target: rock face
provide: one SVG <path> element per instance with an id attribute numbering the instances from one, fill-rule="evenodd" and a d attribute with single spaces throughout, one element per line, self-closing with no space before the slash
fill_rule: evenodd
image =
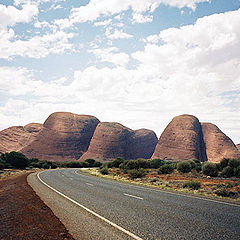
<path id="1" fill-rule="evenodd" d="M 81 161 L 90 158 L 102 161 L 103 160 L 116 159 L 114 158 L 121 157 L 127 159 L 146 158 L 150 158 L 153 152 L 157 142 L 157 138 L 155 133 L 149 130 L 143 129 L 134 131 L 118 123 L 110 122 L 103 122 L 99 123 L 96 129 L 87 152 L 81 157 Z"/>
<path id="2" fill-rule="evenodd" d="M 88 149 L 89 144 L 99 120 L 93 116 L 83 115 L 79 115 L 71 113 L 65 112 L 57 112 L 50 115 L 44 123 L 42 129 L 37 136 L 37 137 L 32 143 L 21 150 L 27 157 L 31 158 L 35 157 L 42 160 L 65 161 L 71 161 L 79 159 L 84 152 Z"/>
<path id="3" fill-rule="evenodd" d="M 209 123 L 202 123 L 202 128 L 204 139 L 204 141 L 206 146 L 206 150 L 208 161 L 217 163 L 221 161 L 224 158 L 240 158 L 240 153 L 237 148 L 229 137 L 226 136 L 216 125 Z"/>
<path id="4" fill-rule="evenodd" d="M 42 124 L 35 123 L 31 123 L 23 127 L 24 126 L 18 126 L 10 127 L 1 131 L 0 134 L 0 152 L 4 153 L 7 152 L 16 151 L 20 151 L 26 146 L 30 144 L 36 137 L 42 128 Z"/>
<path id="5" fill-rule="evenodd" d="M 179 160 L 188 159 L 197 159 L 201 161 L 205 161 L 207 160 L 205 148 L 202 134 L 201 125 L 198 119 L 191 115 L 181 115 L 174 118 L 168 125 L 160 137 L 152 158 L 169 159 Z"/>
<path id="6" fill-rule="evenodd" d="M 129 139 L 127 154 L 126 159 L 134 159 L 141 158 L 150 159 L 155 149 L 158 139 L 155 133 L 155 132 L 152 131 L 147 129 L 141 129 L 134 131 L 134 132 Z"/>
<path id="7" fill-rule="evenodd" d="M 240 144 L 237 144 L 236 146 L 239 151 L 240 151 Z"/>

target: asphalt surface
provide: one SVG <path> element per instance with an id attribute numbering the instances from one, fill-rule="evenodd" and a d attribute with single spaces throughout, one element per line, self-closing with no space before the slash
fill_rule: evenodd
<path id="1" fill-rule="evenodd" d="M 240 239 L 240 206 L 238 205 L 215 201 L 206 200 L 158 190 L 126 184 L 99 178 L 78 173 L 76 169 L 64 169 L 60 170 L 45 171 L 40 174 L 40 178 L 46 183 L 58 191 L 91 210 L 128 231 L 143 239 L 203 239 L 212 240 L 216 239 L 235 240 Z M 91 223 L 91 217 L 96 221 L 95 225 L 99 236 L 102 228 L 96 226 L 102 220 L 96 220 L 96 217 L 92 216 L 79 206 L 74 206 L 74 212 L 71 212 L 72 216 L 81 212 L 81 222 L 84 222 L 84 214 L 88 217 L 86 220 Z M 106 237 L 103 236 L 98 239 L 130 239 L 128 235 L 116 236 L 114 227 L 107 228 L 108 223 L 104 223 L 105 229 L 110 236 Z M 53 191 L 49 189 L 49 192 Z"/>

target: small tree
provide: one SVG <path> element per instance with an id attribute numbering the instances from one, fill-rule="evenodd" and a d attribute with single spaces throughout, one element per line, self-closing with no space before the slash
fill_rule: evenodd
<path id="1" fill-rule="evenodd" d="M 182 161 L 177 164 L 177 168 L 178 172 L 185 173 L 186 173 L 190 172 L 192 168 L 191 169 L 191 165 L 189 161 Z"/>
<path id="2" fill-rule="evenodd" d="M 103 175 L 108 175 L 109 172 L 107 167 L 104 167 L 100 169 L 100 173 Z"/>
<path id="3" fill-rule="evenodd" d="M 160 159 L 154 159 L 150 160 L 150 168 L 157 169 L 161 166 L 164 165 L 164 161 Z"/>
<path id="4" fill-rule="evenodd" d="M 5 163 L 13 167 L 14 168 L 16 168 L 23 169 L 27 167 L 29 163 L 28 159 L 24 154 L 17 152 L 11 151 L 13 152 L 3 154 L 1 157 Z"/>
<path id="5" fill-rule="evenodd" d="M 169 164 L 167 164 L 160 166 L 160 167 L 158 171 L 159 174 L 169 174 L 173 172 L 174 170 L 174 166 Z"/>
<path id="6" fill-rule="evenodd" d="M 224 168 L 223 167 L 222 173 L 221 171 L 220 176 L 225 178 L 229 178 L 234 176 L 234 169 L 232 167 L 228 166 Z"/>
<path id="7" fill-rule="evenodd" d="M 234 173 L 235 177 L 240 178 L 240 166 L 238 166 L 238 167 L 234 169 Z"/>
<path id="8" fill-rule="evenodd" d="M 203 174 L 207 175 L 208 176 L 214 177 L 218 176 L 218 172 L 217 165 L 215 163 L 207 162 L 203 164 L 202 168 Z"/>
<path id="9" fill-rule="evenodd" d="M 140 168 L 141 169 L 132 169 L 128 171 L 128 174 L 131 179 L 140 178 L 144 177 L 146 175 L 146 171 L 144 169 Z"/>

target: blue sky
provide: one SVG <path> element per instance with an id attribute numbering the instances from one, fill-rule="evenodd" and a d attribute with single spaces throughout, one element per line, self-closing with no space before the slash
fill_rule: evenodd
<path id="1" fill-rule="evenodd" d="M 236 142 L 240 144 L 240 0 L 110 0 L 70 0 L 1 0 L 0 8 L 0 129 L 15 125 L 22 125 L 32 122 L 43 122 L 50 113 L 57 111 L 68 111 L 76 113 L 94 115 L 102 121 L 117 121 L 133 129 L 146 128 L 154 130 L 159 136 L 167 124 L 174 116 L 185 113 L 197 116 L 200 120 L 214 123 Z"/>

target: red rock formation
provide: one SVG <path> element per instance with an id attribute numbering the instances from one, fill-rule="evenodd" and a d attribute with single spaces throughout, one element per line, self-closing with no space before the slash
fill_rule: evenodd
<path id="1" fill-rule="evenodd" d="M 240 151 L 240 144 L 237 144 L 236 146 L 239 151 Z"/>
<path id="2" fill-rule="evenodd" d="M 28 145 L 35 139 L 39 132 L 42 128 L 42 124 L 35 123 L 31 123 L 23 127 L 21 126 L 16 126 L 10 127 L 1 131 L 0 134 L 0 152 L 4 153 L 6 152 L 17 151 L 21 151 L 21 149 Z"/>
<path id="3" fill-rule="evenodd" d="M 39 133 L 37 137 L 30 145 L 26 147 L 21 150 L 27 157 L 31 158 L 35 157 L 42 160 L 63 161 L 71 161 L 79 159 L 83 153 L 87 150 L 91 139 L 99 120 L 93 116 L 81 115 L 65 112 L 58 112 L 50 115 L 43 125 L 43 129 Z"/>
<path id="4" fill-rule="evenodd" d="M 91 158 L 98 160 L 104 160 L 113 159 L 119 157 L 126 158 L 126 150 L 128 142 L 129 137 L 133 134 L 132 130 L 118 123 L 112 122 L 101 122 L 103 123 L 99 123 L 95 131 L 87 152 L 81 157 L 81 161 L 86 159 Z"/>
<path id="5" fill-rule="evenodd" d="M 208 161 L 216 163 L 220 162 L 223 158 L 240 158 L 240 154 L 236 147 L 230 138 L 223 133 L 216 125 L 209 123 L 202 123 L 202 128 L 204 139 L 205 144 L 206 146 L 206 150 Z"/>
<path id="6" fill-rule="evenodd" d="M 179 160 L 188 159 L 197 159 L 201 161 L 206 161 L 206 154 L 202 134 L 201 125 L 198 119 L 191 115 L 181 115 L 174 118 L 168 125 L 160 137 L 152 158 L 169 159 Z"/>
<path id="7" fill-rule="evenodd" d="M 153 152 L 157 142 L 156 134 L 152 131 L 144 129 L 134 131 L 118 123 L 108 122 L 103 122 L 98 125 L 96 129 L 92 139 L 88 150 L 81 158 L 81 160 L 92 158 L 101 161 L 112 159 L 114 159 L 118 157 L 122 157 L 124 159 L 150 158 Z"/>
<path id="8" fill-rule="evenodd" d="M 131 135 L 129 139 L 129 143 L 128 146 L 126 159 L 134 159 L 141 158 L 150 159 L 155 149 L 158 139 L 155 133 L 155 132 L 152 131 L 147 129 L 140 129 L 133 132 L 135 133 Z"/>

